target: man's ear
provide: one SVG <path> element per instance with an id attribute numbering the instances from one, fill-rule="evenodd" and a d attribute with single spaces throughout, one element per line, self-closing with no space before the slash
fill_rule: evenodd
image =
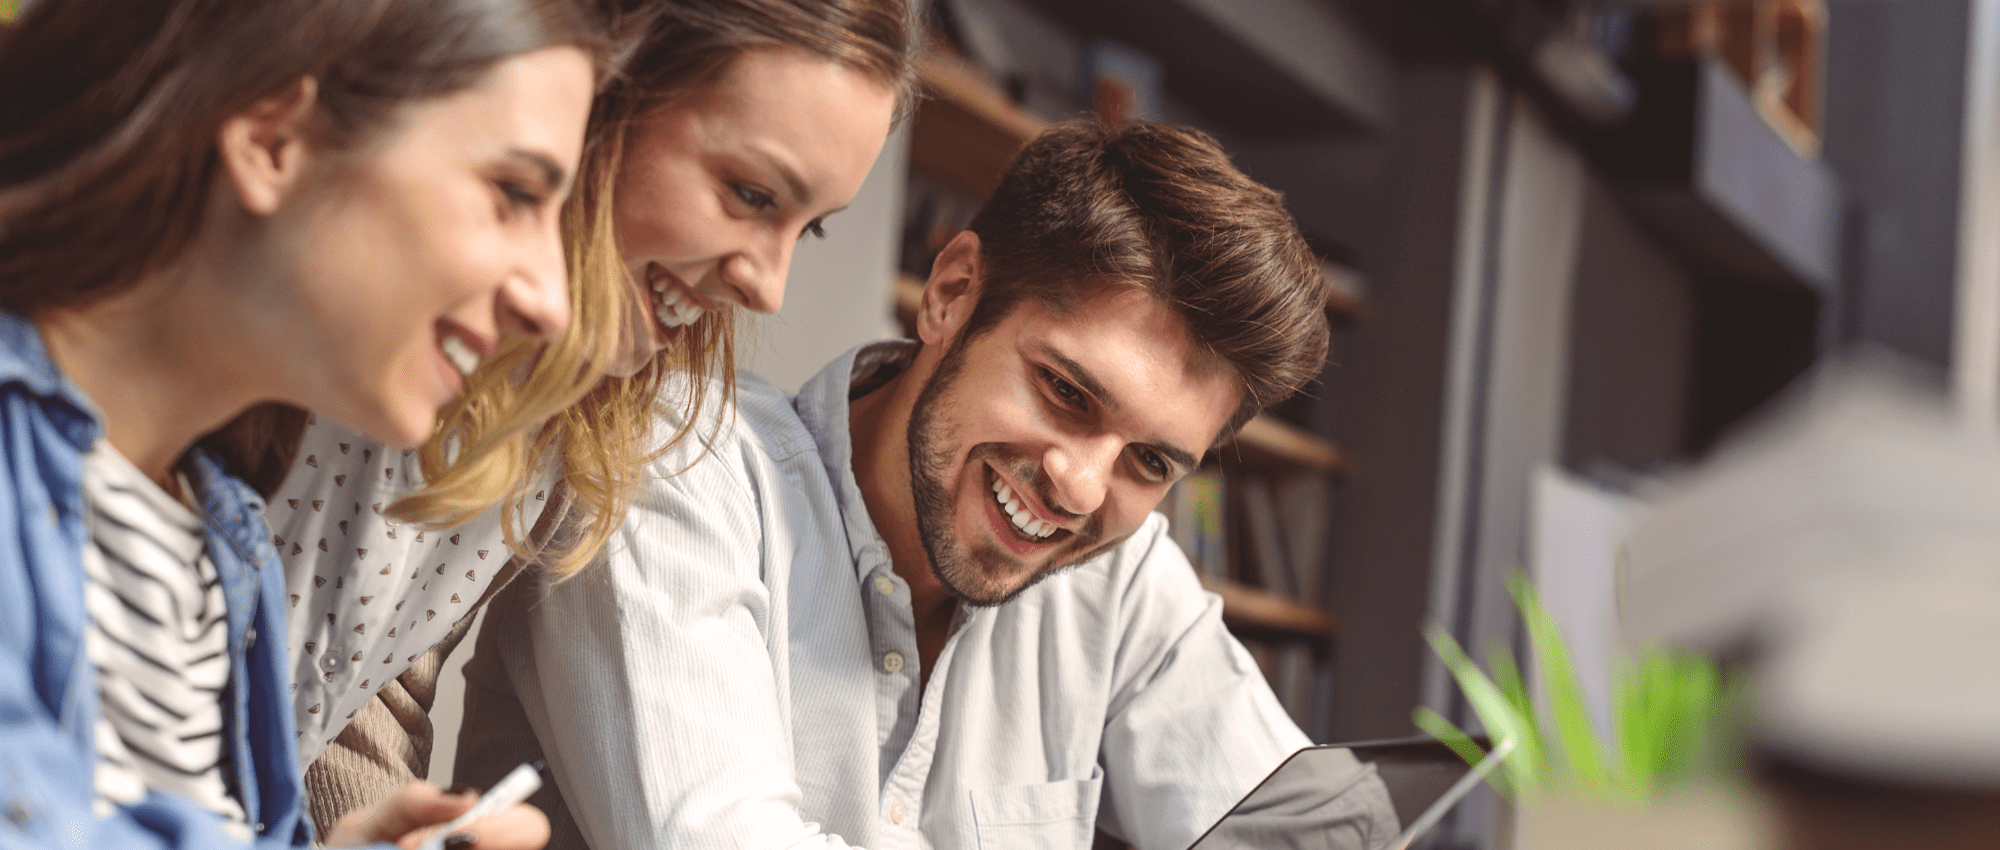
<path id="1" fill-rule="evenodd" d="M 221 166 L 243 208 L 254 215 L 272 215 L 301 183 L 308 159 L 307 131 L 317 103 L 317 80 L 306 76 L 277 93 L 256 102 L 222 122 L 216 141 Z"/>
<path id="2" fill-rule="evenodd" d="M 968 230 L 959 233 L 948 243 L 935 260 L 920 303 L 916 318 L 918 336 L 925 345 L 943 348 L 966 323 L 978 302 L 983 278 L 980 257 L 980 239 L 976 233 Z"/>

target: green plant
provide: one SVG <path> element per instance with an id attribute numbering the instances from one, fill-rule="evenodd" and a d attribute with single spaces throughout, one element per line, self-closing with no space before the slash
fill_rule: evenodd
<path id="1" fill-rule="evenodd" d="M 1491 781 L 1509 799 L 1528 798 L 1561 785 L 1598 798 L 1635 802 L 1687 774 L 1728 695 L 1719 669 L 1710 658 L 1655 646 L 1616 663 L 1612 672 L 1615 733 L 1611 746 L 1605 746 L 1591 724 L 1575 666 L 1566 642 L 1524 572 L 1517 572 L 1507 581 L 1525 624 L 1533 657 L 1540 662 L 1547 717 L 1538 710 L 1514 655 L 1504 645 L 1488 651 L 1488 672 L 1482 672 L 1449 634 L 1433 624 L 1425 636 L 1452 673 L 1484 727 L 1495 740 L 1515 739 L 1517 747 Z M 1472 764 L 1484 754 L 1472 737 L 1432 709 L 1420 706 L 1413 715 L 1419 728 L 1443 742 Z"/>

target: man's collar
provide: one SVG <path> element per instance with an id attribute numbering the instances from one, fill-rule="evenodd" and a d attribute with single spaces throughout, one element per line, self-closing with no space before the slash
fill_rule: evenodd
<path id="1" fill-rule="evenodd" d="M 880 549 L 883 560 L 889 558 L 886 545 L 870 517 L 853 469 L 853 437 L 850 426 L 850 400 L 877 388 L 902 372 L 914 359 L 919 345 L 907 339 L 873 343 L 858 347 L 835 359 L 802 386 L 794 402 L 794 408 L 819 447 L 820 458 L 833 485 L 853 558 L 859 566 L 865 550 L 872 545 Z"/>

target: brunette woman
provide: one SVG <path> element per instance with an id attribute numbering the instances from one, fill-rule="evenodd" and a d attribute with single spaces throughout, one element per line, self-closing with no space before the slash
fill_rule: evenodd
<path id="1" fill-rule="evenodd" d="M 558 0 L 158 0 L 37 2 L 0 37 L 0 523 L 0 846 L 305 846 L 311 842 L 293 739 L 280 565 L 260 518 L 260 499 L 196 439 L 261 401 L 327 410 L 389 446 L 420 443 L 477 360 L 507 336 L 558 336 L 569 319 L 556 218 L 578 159 L 594 80 L 597 21 Z M 332 833 L 332 843 L 415 839 L 410 828 L 454 816 L 470 802 L 415 788 Z M 489 823 L 487 846 L 540 846 L 547 824 L 525 809 Z"/>
<path id="2" fill-rule="evenodd" d="M 427 772 L 437 671 L 487 598 L 531 562 L 548 579 L 581 570 L 617 527 L 650 459 L 683 435 L 654 429 L 660 407 L 679 408 L 685 422 L 728 402 L 703 393 L 712 375 L 728 381 L 735 311 L 778 309 L 794 243 L 820 235 L 822 222 L 855 195 L 897 112 L 908 107 L 916 43 L 905 0 L 674 0 L 612 9 L 621 71 L 596 101 L 578 192 L 565 210 L 576 325 L 553 344 L 510 346 L 473 376 L 474 389 L 449 410 L 437 435 L 415 454 L 387 451 L 322 415 L 314 418 L 273 501 L 273 530 L 289 566 L 297 715 L 315 818 L 325 824 Z"/>

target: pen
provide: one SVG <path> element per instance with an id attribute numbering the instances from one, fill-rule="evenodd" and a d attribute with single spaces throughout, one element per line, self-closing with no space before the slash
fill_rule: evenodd
<path id="1" fill-rule="evenodd" d="M 482 795 L 473 807 L 437 830 L 419 846 L 419 850 L 441 850 L 447 838 L 471 823 L 527 799 L 542 786 L 540 771 L 543 763 L 538 761 L 532 764 L 526 763 L 519 765 L 492 788 Z"/>

